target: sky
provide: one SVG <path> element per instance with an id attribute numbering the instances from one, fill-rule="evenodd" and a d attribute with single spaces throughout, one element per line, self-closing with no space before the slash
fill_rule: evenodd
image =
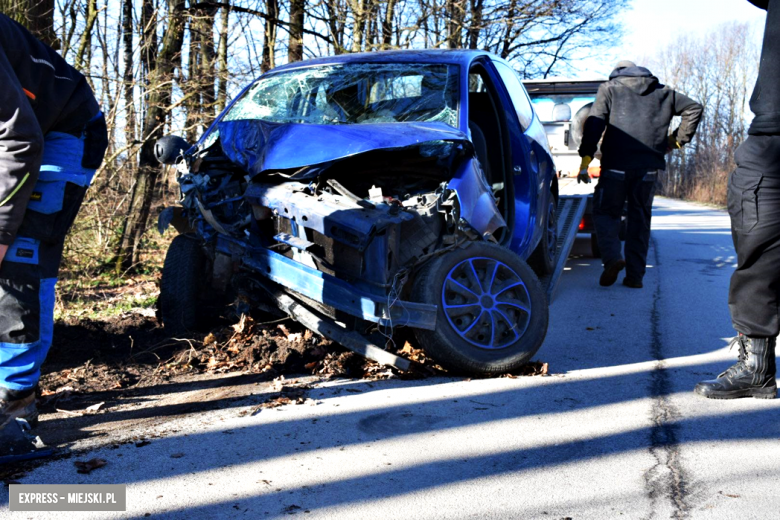
<path id="1" fill-rule="evenodd" d="M 652 55 L 681 34 L 700 35 L 707 34 L 720 25 L 729 21 L 746 22 L 754 24 L 757 41 L 759 45 L 766 16 L 765 11 L 757 8 L 745 0 L 633 0 L 631 10 L 622 15 L 625 34 L 621 45 L 616 45 L 611 52 L 601 57 L 594 57 L 581 64 L 582 70 L 581 76 L 590 75 L 607 75 L 614 64 L 621 59 L 635 60 L 640 66 L 643 57 Z"/>

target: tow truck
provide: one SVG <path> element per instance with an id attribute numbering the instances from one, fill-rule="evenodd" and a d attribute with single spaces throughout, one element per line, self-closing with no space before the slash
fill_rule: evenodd
<path id="1" fill-rule="evenodd" d="M 523 82 L 533 103 L 535 112 L 543 124 L 556 166 L 560 192 L 563 196 L 587 196 L 587 201 L 584 214 L 578 225 L 578 233 L 590 234 L 592 255 L 596 258 L 600 257 L 600 253 L 594 227 L 592 213 L 595 183 L 585 184 L 578 184 L 576 180 L 581 160 L 578 151 L 582 138 L 584 124 L 597 95 L 598 87 L 608 80 L 602 77 L 576 79 L 572 78 L 554 78 L 538 80 L 527 80 Z M 589 173 L 592 178 L 598 178 L 600 174 L 600 159 L 601 155 L 599 150 L 589 168 Z M 620 238 L 624 240 L 626 223 L 623 217 Z"/>

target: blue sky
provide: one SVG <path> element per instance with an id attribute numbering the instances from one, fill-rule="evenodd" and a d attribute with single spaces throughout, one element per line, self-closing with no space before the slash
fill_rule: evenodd
<path id="1" fill-rule="evenodd" d="M 614 47 L 612 51 L 599 58 L 592 58 L 581 64 L 582 72 L 579 76 L 608 74 L 613 64 L 620 59 L 632 59 L 640 64 L 644 56 L 651 56 L 681 34 L 700 35 L 707 34 L 722 24 L 731 21 L 748 22 L 755 26 L 756 37 L 759 42 L 766 16 L 765 11 L 756 8 L 746 0 L 634 0 L 632 9 L 622 16 L 625 32 L 622 44 Z"/>

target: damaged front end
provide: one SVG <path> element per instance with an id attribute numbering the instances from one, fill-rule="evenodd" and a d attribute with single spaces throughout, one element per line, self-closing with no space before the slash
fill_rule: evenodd
<path id="1" fill-rule="evenodd" d="M 328 71 L 306 71 L 292 81 L 273 77 L 248 89 L 189 151 L 178 154 L 177 169 L 182 196 L 180 208 L 165 210 L 160 218 L 160 230 L 172 223 L 202 244 L 208 290 L 217 293 L 261 293 L 263 297 L 246 297 L 257 307 L 277 306 L 312 330 L 377 360 L 385 355 L 365 339 L 374 332 L 390 337 L 393 327 L 406 326 L 429 331 L 437 329 L 438 303 L 413 299 L 413 288 L 418 272 L 436 258 L 474 243 L 493 242 L 506 225 L 466 134 L 457 128 L 457 73 L 451 66 L 431 65 L 413 69 L 422 78 L 417 86 L 411 80 L 398 87 L 399 68 L 389 66 L 359 65 L 353 75 Z M 163 322 L 174 320 L 185 311 L 160 303 Z M 286 105 L 263 89 L 286 94 Z"/>
<path id="2" fill-rule="evenodd" d="M 300 143 L 302 129 L 311 136 L 312 129 L 244 120 L 219 124 L 220 139 L 209 148 L 195 153 L 179 164 L 182 206 L 192 228 L 212 246 L 215 286 L 224 286 L 231 273 L 246 269 L 274 283 L 327 316 L 344 321 L 344 314 L 385 327 L 402 326 L 431 329 L 436 327 L 436 306 L 405 301 L 407 284 L 417 268 L 431 258 L 473 240 L 489 240 L 505 224 L 464 134 L 438 123 L 420 123 L 400 134 L 398 125 L 363 125 L 360 129 L 365 136 L 353 154 L 342 156 L 343 148 L 333 147 L 328 154 L 319 149 L 318 163 L 301 165 L 303 154 L 294 154 L 295 143 Z M 331 141 L 357 135 L 354 127 L 324 127 Z M 264 154 L 268 141 L 275 143 Z"/>

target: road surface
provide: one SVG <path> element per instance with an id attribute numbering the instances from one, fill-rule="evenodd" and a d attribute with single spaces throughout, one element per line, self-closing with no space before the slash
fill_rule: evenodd
<path id="1" fill-rule="evenodd" d="M 524 518 L 557 519 L 772 518 L 780 512 L 780 400 L 708 401 L 691 393 L 696 382 L 719 372 L 733 362 L 736 352 L 726 349 L 731 330 L 726 302 L 728 283 L 735 261 L 725 212 L 661 198 L 656 201 L 648 272 L 643 290 L 599 287 L 600 262 L 587 256 L 589 241 L 579 239 L 551 308 L 550 331 L 538 357 L 549 364 L 552 376 L 472 380 L 433 378 L 420 381 L 337 381 L 312 388 L 309 402 L 251 413 L 269 389 L 248 388 L 243 397 L 222 400 L 208 410 L 164 420 L 169 405 L 159 406 L 160 421 L 137 424 L 108 414 L 116 429 L 75 444 L 73 448 L 97 447 L 79 458 L 103 457 L 109 464 L 88 475 L 76 474 L 72 459 L 58 460 L 35 469 L 21 483 L 127 483 L 129 509 L 118 518 L 279 518 L 297 514 L 308 518 Z M 33 515 L 7 511 L 7 489 L 0 490 L 0 517 L 27 518 Z M 149 437 L 150 445 L 111 444 L 134 437 Z M 186 394 L 187 388 L 173 387 L 161 392 Z"/>

